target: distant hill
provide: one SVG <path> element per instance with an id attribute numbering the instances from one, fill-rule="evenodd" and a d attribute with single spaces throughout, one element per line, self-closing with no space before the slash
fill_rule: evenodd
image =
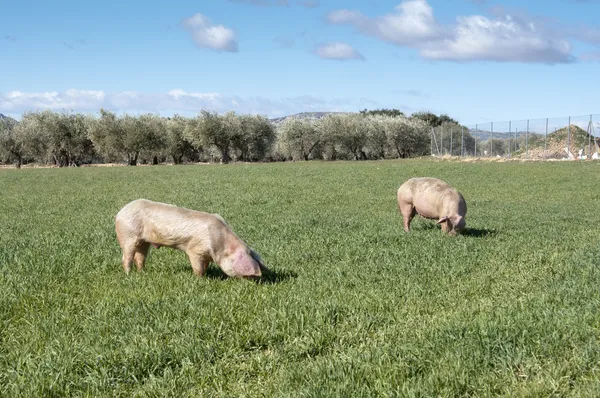
<path id="1" fill-rule="evenodd" d="M 478 129 L 479 130 L 472 129 L 468 132 L 474 137 L 476 137 L 483 141 L 489 140 L 493 136 L 494 139 L 506 139 L 514 137 L 514 133 L 504 132 L 492 132 L 488 130 Z"/>
<path id="2" fill-rule="evenodd" d="M 15 124 L 13 123 L 17 123 L 17 121 L 11 117 L 5 115 L 1 113 L 0 114 L 0 123 L 4 123 L 9 122 Z"/>
<path id="3" fill-rule="evenodd" d="M 351 112 L 302 112 L 296 114 L 275 118 L 270 119 L 271 122 L 276 125 L 281 123 L 288 119 L 320 119 L 330 114 L 348 114 Z"/>

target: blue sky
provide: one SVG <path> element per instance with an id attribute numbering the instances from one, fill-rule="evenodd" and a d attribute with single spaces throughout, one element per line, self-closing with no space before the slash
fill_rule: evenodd
<path id="1" fill-rule="evenodd" d="M 134 0 L 97 2 L 8 0 L 1 4 L 0 33 L 0 112 L 17 117 L 24 111 L 45 109 L 96 112 L 102 107 L 119 112 L 195 115 L 200 109 L 257 113 L 272 117 L 307 111 L 357 111 L 361 109 L 398 108 L 408 114 L 421 110 L 447 114 L 466 124 L 532 118 L 580 115 L 599 112 L 600 52 L 600 0 L 493 1 L 489 0 L 362 0 L 219 0 L 155 2 Z"/>

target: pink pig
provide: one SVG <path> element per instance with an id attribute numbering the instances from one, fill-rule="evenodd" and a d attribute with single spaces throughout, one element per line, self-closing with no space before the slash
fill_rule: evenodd
<path id="1" fill-rule="evenodd" d="M 437 224 L 441 224 L 442 231 L 448 233 L 453 236 L 462 231 L 466 226 L 465 218 L 467 211 L 467 206 L 464 198 L 458 191 L 447 183 L 437 178 L 424 177 L 411 178 L 401 185 L 397 192 L 397 196 L 398 206 L 403 216 L 404 228 L 406 232 L 410 232 L 410 224 L 413 218 L 416 214 L 429 219 L 438 219 Z"/>
<path id="2" fill-rule="evenodd" d="M 156 248 L 163 246 L 174 248 L 186 252 L 195 275 L 202 276 L 212 260 L 230 277 L 260 277 L 263 271 L 268 271 L 257 253 L 246 245 L 231 229 L 221 216 L 143 199 L 137 199 L 124 206 L 117 214 L 115 220 L 115 227 L 118 240 L 123 253 L 122 262 L 124 271 L 128 274 L 134 261 L 139 271 L 143 269 L 150 245 Z"/>

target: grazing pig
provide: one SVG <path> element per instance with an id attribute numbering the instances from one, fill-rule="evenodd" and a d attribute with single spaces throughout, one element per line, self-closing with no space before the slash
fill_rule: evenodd
<path id="1" fill-rule="evenodd" d="M 129 274 L 133 260 L 139 272 L 143 269 L 150 245 L 158 249 L 162 246 L 174 248 L 186 252 L 195 275 L 202 276 L 212 260 L 230 277 L 260 277 L 263 271 L 268 271 L 257 253 L 246 245 L 231 229 L 221 216 L 143 199 L 137 199 L 124 206 L 117 214 L 115 220 L 116 235 L 123 253 L 122 264 L 125 272 Z"/>
<path id="2" fill-rule="evenodd" d="M 398 206 L 403 216 L 404 228 L 406 232 L 410 232 L 410 224 L 416 213 L 427 219 L 438 219 L 437 224 L 441 224 L 442 231 L 454 236 L 466 227 L 465 216 L 467 212 L 467 208 L 466 203 L 462 195 L 454 188 L 447 183 L 437 178 L 422 177 L 418 178 L 411 178 L 401 185 L 397 192 L 397 196 Z"/>

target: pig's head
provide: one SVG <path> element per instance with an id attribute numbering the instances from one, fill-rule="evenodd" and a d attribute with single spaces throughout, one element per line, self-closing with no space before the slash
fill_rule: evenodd
<path id="1" fill-rule="evenodd" d="M 221 261 L 220 267 L 228 276 L 233 277 L 254 278 L 258 278 L 262 276 L 260 261 L 257 261 L 252 254 L 254 251 L 248 251 L 243 248 L 240 248 L 232 254 Z"/>
<path id="2" fill-rule="evenodd" d="M 466 222 L 464 217 L 460 215 L 455 215 L 451 216 L 445 216 L 441 218 L 436 222 L 442 225 L 443 231 L 448 233 L 449 235 L 454 236 L 460 233 L 464 230 L 466 226 Z"/>

